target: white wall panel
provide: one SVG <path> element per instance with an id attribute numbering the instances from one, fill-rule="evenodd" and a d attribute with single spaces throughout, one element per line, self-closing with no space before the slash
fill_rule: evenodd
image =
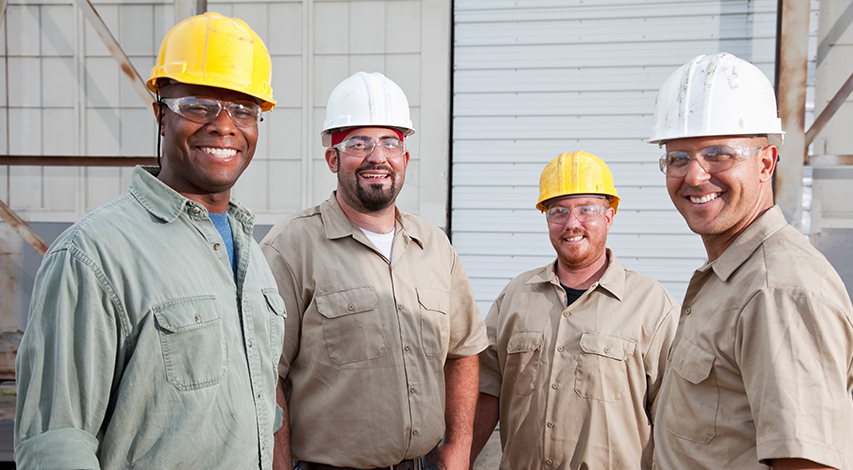
<path id="1" fill-rule="evenodd" d="M 455 5 L 452 226 L 453 241 L 471 277 L 480 306 L 488 305 L 505 283 L 523 271 L 554 259 L 543 216 L 533 207 L 538 196 L 538 177 L 545 164 L 560 153 L 581 149 L 599 156 L 610 165 L 622 201 L 607 243 L 627 266 L 660 280 L 677 298 L 682 296 L 691 273 L 706 257 L 699 237 L 691 233 L 679 214 L 672 208 L 657 161 L 662 152 L 658 147 L 645 143 L 651 127 L 655 94 L 662 83 L 677 67 L 697 55 L 728 51 L 757 64 L 772 80 L 775 55 L 776 1 L 678 1 L 603 0 L 598 2 L 535 0 L 520 2 L 497 0 L 456 0 Z"/>
<path id="2" fill-rule="evenodd" d="M 39 107 L 41 100 L 41 60 L 37 57 L 8 57 L 8 79 L 9 87 L 15 90 L 15 93 L 10 93 L 8 97 L 9 107 Z"/>
<path id="3" fill-rule="evenodd" d="M 40 9 L 34 5 L 20 5 L 10 4 L 6 6 L 6 22 L 8 30 L 7 38 L 8 42 L 8 52 L 9 56 L 38 56 L 40 52 L 40 40 L 41 36 L 39 23 Z"/>
<path id="4" fill-rule="evenodd" d="M 68 195 L 78 193 L 79 169 L 76 167 L 43 167 L 43 179 L 44 183 L 43 192 L 44 198 L 43 203 L 44 207 L 49 207 L 52 211 L 65 212 L 73 214 L 77 208 L 75 198 Z"/>
<path id="5" fill-rule="evenodd" d="M 44 108 L 42 118 L 42 130 L 41 137 L 42 147 L 40 153 L 44 155 L 69 155 L 74 154 L 79 144 L 79 132 L 78 123 L 76 119 L 76 111 L 72 108 Z M 75 191 L 66 195 L 66 199 L 74 201 Z"/>
<path id="6" fill-rule="evenodd" d="M 121 172 L 119 168 L 90 167 L 85 169 L 86 177 L 85 198 L 85 211 L 91 211 L 119 195 L 123 189 L 120 182 Z"/>

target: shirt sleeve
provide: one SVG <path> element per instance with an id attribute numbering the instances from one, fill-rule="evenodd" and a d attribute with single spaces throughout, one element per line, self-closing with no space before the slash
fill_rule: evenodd
<path id="1" fill-rule="evenodd" d="M 680 305 L 672 300 L 670 309 L 664 313 L 653 335 L 643 358 L 648 385 L 646 403 L 646 410 L 651 421 L 655 415 L 658 402 L 658 397 L 666 365 L 669 350 L 677 329 L 680 310 Z M 668 300 L 671 298 L 666 296 Z"/>
<path id="2" fill-rule="evenodd" d="M 502 376 L 501 369 L 497 352 L 497 326 L 500 313 L 501 302 L 504 296 L 503 291 L 492 305 L 485 321 L 487 335 L 489 344 L 487 348 L 479 354 L 480 370 L 480 392 L 488 394 L 496 397 L 500 397 L 502 381 Z"/>
<path id="3" fill-rule="evenodd" d="M 836 468 L 844 468 L 844 444 L 849 438 L 849 421 L 851 417 L 851 398 L 847 387 L 853 337 L 850 321 L 843 308 L 811 292 L 789 287 L 761 290 L 744 308 L 737 326 L 736 347 L 736 360 L 741 369 L 748 401 L 756 428 L 757 453 L 760 461 L 768 465 L 771 458 L 803 458 Z"/>
<path id="4" fill-rule="evenodd" d="M 115 292 L 104 275 L 89 258 L 69 248 L 48 253 L 37 276 L 26 330 L 18 352 L 16 370 L 18 392 L 15 426 L 15 456 L 19 469 L 99 469 L 100 465 L 97 456 L 99 445 L 97 437 L 105 420 L 114 380 L 120 373 L 115 370 L 124 363 L 119 346 L 119 338 L 126 333 L 127 324 L 119 320 L 122 311 Z"/>
<path id="5" fill-rule="evenodd" d="M 451 247 L 452 263 L 451 270 L 450 329 L 450 338 L 448 352 L 448 359 L 474 356 L 485 349 L 488 344 L 484 323 L 475 299 L 469 279 L 458 255 Z"/>
<path id="6" fill-rule="evenodd" d="M 305 308 L 304 303 L 300 296 L 300 287 L 288 262 L 276 245 L 279 239 L 275 238 L 271 243 L 263 242 L 260 247 L 272 272 L 276 282 L 279 294 L 284 301 L 287 315 L 285 319 L 285 334 L 282 352 L 279 362 L 278 372 L 280 377 L 287 377 L 291 364 L 299 349 L 302 319 Z"/>

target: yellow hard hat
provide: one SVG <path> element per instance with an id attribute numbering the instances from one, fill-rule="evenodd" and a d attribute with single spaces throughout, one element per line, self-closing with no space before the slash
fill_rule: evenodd
<path id="1" fill-rule="evenodd" d="M 156 93 L 160 86 L 159 79 L 166 78 L 182 83 L 215 87 L 237 91 L 260 99 L 262 111 L 270 111 L 275 105 L 271 84 L 271 60 L 268 50 L 258 35 L 242 20 L 235 18 L 227 18 L 218 13 L 209 12 L 182 21 L 172 28 L 161 43 L 156 66 L 152 68 L 151 76 L 146 83 L 148 89 Z"/>
<path id="2" fill-rule="evenodd" d="M 575 195 L 594 194 L 609 196 L 611 207 L 616 211 L 620 200 L 614 186 L 612 174 L 607 165 L 597 156 L 579 150 L 572 153 L 563 153 L 548 163 L 542 173 L 540 179 L 540 193 L 536 208 L 543 212 L 547 210 L 545 202 L 558 197 Z"/>

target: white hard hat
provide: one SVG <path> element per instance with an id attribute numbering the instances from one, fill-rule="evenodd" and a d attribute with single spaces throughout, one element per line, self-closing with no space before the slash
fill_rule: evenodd
<path id="1" fill-rule="evenodd" d="M 688 62 L 670 75 L 658 92 L 655 105 L 654 121 L 649 142 L 663 144 L 673 139 L 712 136 L 743 135 L 767 135 L 769 144 L 780 146 L 784 137 L 777 111 L 774 91 L 767 77 L 753 64 L 726 53 L 718 53 L 711 56 L 701 55 Z"/>
<path id="2" fill-rule="evenodd" d="M 337 85 L 330 95 L 326 109 L 326 119 L 321 133 L 323 146 L 327 147 L 331 146 L 331 133 L 345 128 L 366 127 L 385 127 L 397 129 L 405 136 L 415 134 L 410 117 L 408 101 L 402 89 L 395 83 L 380 73 L 357 72 Z"/>

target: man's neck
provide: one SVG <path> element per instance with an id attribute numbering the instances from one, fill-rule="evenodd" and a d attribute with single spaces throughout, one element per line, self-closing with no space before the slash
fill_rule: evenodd
<path id="1" fill-rule="evenodd" d="M 371 232 L 385 234 L 394 230 L 396 221 L 396 207 L 394 203 L 379 211 L 371 212 L 360 212 L 352 207 L 341 197 L 340 192 L 336 192 L 336 200 L 344 213 L 354 224 L 363 229 Z"/>
<path id="2" fill-rule="evenodd" d="M 566 265 L 558 258 L 556 266 L 556 273 L 561 283 L 565 286 L 575 289 L 586 290 L 600 279 L 603 275 L 608 265 L 608 261 L 606 251 L 602 256 L 588 266 L 580 267 L 571 267 Z"/>

